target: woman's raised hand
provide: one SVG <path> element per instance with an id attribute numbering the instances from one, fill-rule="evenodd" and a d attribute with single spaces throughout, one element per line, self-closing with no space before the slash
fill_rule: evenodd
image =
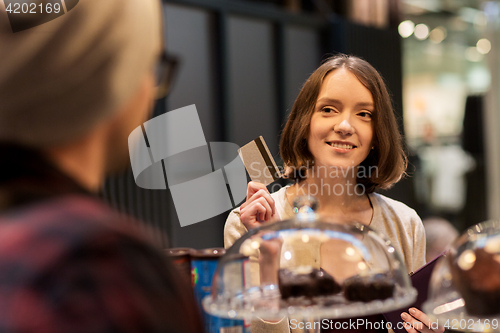
<path id="1" fill-rule="evenodd" d="M 264 184 L 256 182 L 248 182 L 246 202 L 240 206 L 240 218 L 245 227 L 249 230 L 260 226 L 260 223 L 272 221 L 275 217 L 276 209 L 274 200 Z"/>

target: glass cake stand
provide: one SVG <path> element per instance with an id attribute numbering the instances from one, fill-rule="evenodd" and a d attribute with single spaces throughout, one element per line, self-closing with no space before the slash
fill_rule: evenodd
<path id="1" fill-rule="evenodd" d="M 232 246 L 221 259 L 212 282 L 212 293 L 203 300 L 203 307 L 207 313 L 224 318 L 245 319 L 256 317 L 266 320 L 273 321 L 288 317 L 307 321 L 322 318 L 334 319 L 351 318 L 392 311 L 407 306 L 415 301 L 417 293 L 412 286 L 401 257 L 386 237 L 368 227 L 357 223 L 339 224 L 317 215 L 314 211 L 315 201 L 311 198 L 300 198 L 296 202 L 296 217 L 286 221 L 265 224 L 247 233 Z M 310 331 L 319 331 L 319 327 Z"/>
<path id="2" fill-rule="evenodd" d="M 471 227 L 452 243 L 449 252 L 436 265 L 432 274 L 429 287 L 429 299 L 423 304 L 423 309 L 433 322 L 437 322 L 439 326 L 451 331 L 474 332 L 500 332 L 500 221 L 487 221 Z"/>

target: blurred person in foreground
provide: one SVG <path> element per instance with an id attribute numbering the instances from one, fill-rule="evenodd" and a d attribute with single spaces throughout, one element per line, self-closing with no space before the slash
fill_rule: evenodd
<path id="1" fill-rule="evenodd" d="M 119 170 L 129 164 L 127 141 L 129 133 L 147 119 L 157 90 L 155 76 L 157 65 L 167 66 L 162 55 L 161 9 L 159 0 L 84 0 L 67 13 L 45 24 L 17 33 L 12 33 L 4 4 L 0 3 L 0 152 L 2 162 L 0 168 L 0 332 L 199 332 L 203 331 L 190 286 L 184 281 L 180 281 L 172 265 L 134 225 L 125 222 L 95 196 L 108 172 Z"/>
<path id="2" fill-rule="evenodd" d="M 457 230 L 448 220 L 438 217 L 430 217 L 423 220 L 423 224 L 426 232 L 426 261 L 428 262 L 432 260 L 444 252 L 447 248 L 459 235 Z"/>

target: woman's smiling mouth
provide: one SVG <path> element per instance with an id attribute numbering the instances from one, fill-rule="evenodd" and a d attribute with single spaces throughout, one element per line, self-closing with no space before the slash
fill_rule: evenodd
<path id="1" fill-rule="evenodd" d="M 350 143 L 336 142 L 328 142 L 326 143 L 332 147 L 340 149 L 351 150 L 356 148 L 358 147 Z"/>

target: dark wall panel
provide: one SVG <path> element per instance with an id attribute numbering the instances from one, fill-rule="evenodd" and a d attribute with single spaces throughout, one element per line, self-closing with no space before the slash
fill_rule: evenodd
<path id="1" fill-rule="evenodd" d="M 220 128 L 220 122 L 216 102 L 216 86 L 214 33 L 215 17 L 212 12 L 194 7 L 167 4 L 165 8 L 166 28 L 166 40 L 168 52 L 180 57 L 180 67 L 172 90 L 168 98 L 167 111 L 171 111 L 195 103 L 207 142 L 218 141 Z M 199 248 L 218 247 L 223 245 L 223 227 L 227 213 L 195 224 L 181 228 L 169 190 L 167 190 L 167 201 L 162 204 L 168 207 L 168 219 L 164 222 L 168 227 L 172 247 L 188 247 Z M 196 209 L 197 203 L 193 202 L 193 209 Z"/>
<path id="2" fill-rule="evenodd" d="M 179 57 L 180 65 L 173 88 L 168 98 L 168 111 L 192 104 L 196 105 L 207 141 L 214 141 L 217 137 L 217 122 L 213 120 L 216 116 L 215 94 L 214 83 L 215 79 L 213 31 L 214 19 L 213 14 L 204 10 L 176 5 L 167 4 L 165 8 L 166 30 L 166 46 L 169 52 Z"/>
<path id="3" fill-rule="evenodd" d="M 227 91 L 229 104 L 228 120 L 229 128 L 227 129 L 229 134 L 228 141 L 233 142 L 241 146 L 261 135 L 264 137 L 273 155 L 277 154 L 278 137 L 277 133 L 278 123 L 276 100 L 276 85 L 273 44 L 273 25 L 269 22 L 233 16 L 229 18 L 227 26 L 228 42 L 228 49 L 229 91 Z"/>
<path id="4" fill-rule="evenodd" d="M 319 66 L 321 58 L 321 52 L 320 37 L 317 30 L 305 28 L 297 26 L 287 26 L 284 33 L 285 45 L 285 99 L 286 115 L 290 112 L 292 105 L 305 81 L 314 70 Z"/>

